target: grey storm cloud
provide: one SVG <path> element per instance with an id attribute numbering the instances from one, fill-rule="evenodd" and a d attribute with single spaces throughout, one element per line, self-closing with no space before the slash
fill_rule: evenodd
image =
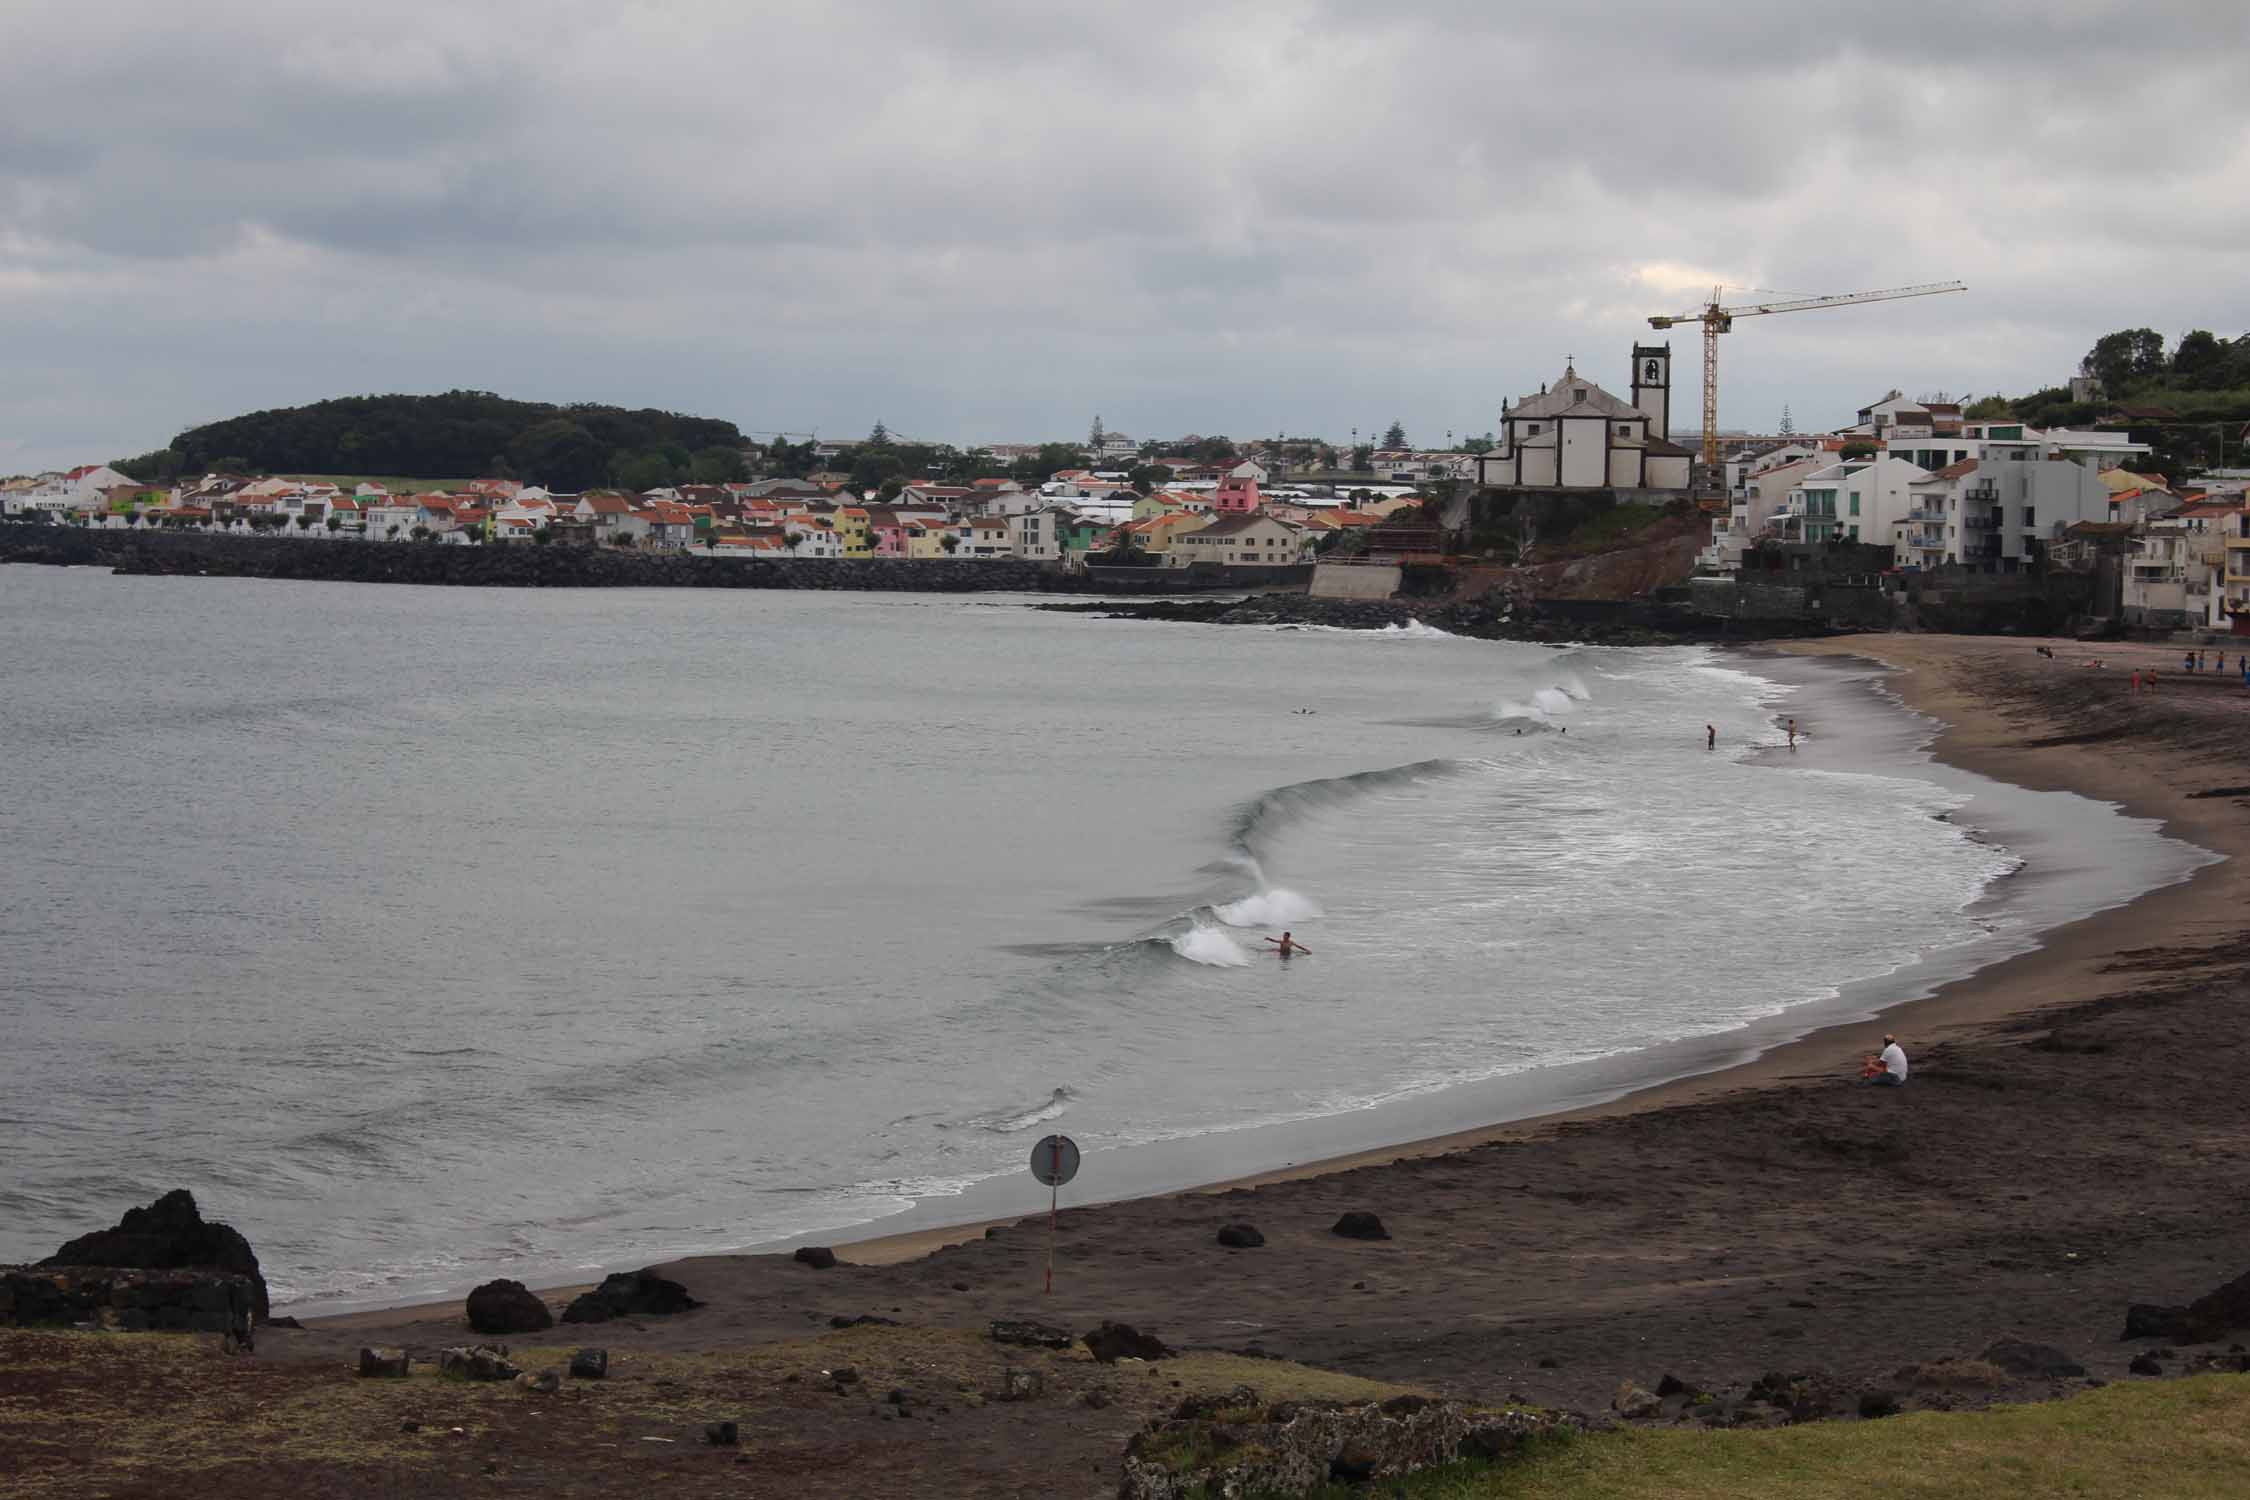
<path id="1" fill-rule="evenodd" d="M 2238 81 L 2250 14 L 2239 2 L 1857 6 L 1759 0 L 1705 8 L 1637 0 L 1592 7 L 1414 0 L 1397 3 L 679 3 L 627 7 L 563 0 L 400 0 L 381 8 L 282 0 L 114 1 L 8 10 L 0 37 L 0 470 L 117 456 L 229 411 L 373 389 L 485 387 L 533 397 L 663 402 L 767 429 L 894 430 L 966 441 L 1080 432 L 1094 412 L 1135 433 L 1364 429 L 1401 417 L 1419 439 L 1479 430 L 1574 352 L 1597 379 L 1620 379 L 1625 343 L 1720 283 L 1816 293 L 1960 276 L 1971 296 L 1747 326 L 1729 344 L 1721 416 L 1731 424 L 1834 422 L 1887 386 L 2013 391 L 2054 382 L 2097 335 L 2120 325 L 2250 327 L 2250 297 L 2232 266 L 2250 226 L 2250 95 Z"/>

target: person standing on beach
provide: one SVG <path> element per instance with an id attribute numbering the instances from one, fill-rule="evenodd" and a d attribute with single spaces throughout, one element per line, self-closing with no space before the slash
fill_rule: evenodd
<path id="1" fill-rule="evenodd" d="M 1886 1033 L 1884 1037 L 1884 1046 L 1877 1059 L 1882 1069 L 1866 1079 L 1871 1085 L 1895 1087 L 1903 1086 L 1907 1080 L 1909 1065 L 1905 1054 L 1897 1042 L 1895 1035 Z"/>
<path id="2" fill-rule="evenodd" d="M 1787 722 L 1788 747 L 1794 749 L 1798 733 L 1796 719 L 1790 718 Z"/>
<path id="3" fill-rule="evenodd" d="M 1706 728 L 1707 736 L 1707 750 L 1715 748 L 1716 734 L 1715 727 L 1707 722 Z"/>

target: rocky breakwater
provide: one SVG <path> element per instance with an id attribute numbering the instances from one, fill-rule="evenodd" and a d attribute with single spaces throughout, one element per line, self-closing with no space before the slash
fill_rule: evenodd
<path id="1" fill-rule="evenodd" d="M 109 567 L 122 576 L 236 577 L 482 587 L 646 587 L 956 593 L 1076 591 L 1085 583 L 1052 564 L 1012 559 L 943 560 L 863 559 L 739 559 L 697 551 L 657 554 L 590 546 L 456 545 L 15 525 L 0 525 L 0 562 Z"/>
<path id="2" fill-rule="evenodd" d="M 1097 614 L 1111 618 L 1209 624 L 1365 630 L 1402 630 L 1417 626 L 1471 638 L 1530 642 L 1636 646 L 1833 634 L 1824 626 L 1785 622 L 1746 624 L 1646 600 L 1525 600 L 1496 589 L 1466 600 L 1357 600 L 1318 598 L 1296 593 L 1269 593 L 1238 600 L 1166 599 L 1131 604 L 1103 601 L 1045 604 L 1043 609 Z"/>

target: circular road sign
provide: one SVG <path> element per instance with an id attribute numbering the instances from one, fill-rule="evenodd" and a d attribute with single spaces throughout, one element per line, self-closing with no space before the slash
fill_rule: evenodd
<path id="1" fill-rule="evenodd" d="M 1068 1136 L 1052 1135 L 1039 1141 L 1032 1151 L 1030 1164 L 1033 1175 L 1041 1184 L 1053 1187 L 1066 1184 L 1074 1178 L 1080 1165 L 1080 1150 Z"/>

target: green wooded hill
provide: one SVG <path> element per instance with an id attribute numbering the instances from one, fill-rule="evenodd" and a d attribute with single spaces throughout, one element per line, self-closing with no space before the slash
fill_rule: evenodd
<path id="1" fill-rule="evenodd" d="M 2228 340 L 2205 330 L 2190 330 L 2171 349 L 2157 330 L 2140 328 L 2115 331 L 2100 338 L 2081 361 L 2078 373 L 2098 379 L 2103 395 L 2094 401 L 2075 401 L 2066 385 L 2014 397 L 1991 396 L 1971 404 L 1965 413 L 1972 418 L 2017 418 L 2035 426 L 2086 426 L 2109 418 L 2128 428 L 2134 440 L 2151 443 L 2153 452 L 2144 466 L 2179 480 L 2208 468 L 2244 462 L 2246 424 L 2250 424 L 2250 332 Z"/>
<path id="2" fill-rule="evenodd" d="M 656 485 L 694 477 L 733 478 L 740 463 L 741 434 L 733 422 L 664 411 L 589 404 L 557 405 L 508 399 L 488 392 L 452 391 L 435 395 L 390 394 L 349 397 L 251 413 L 185 430 L 165 449 L 120 462 L 117 467 L 139 479 L 157 480 L 218 469 L 259 473 L 383 474 L 419 478 L 487 475 L 518 478 L 571 492 L 616 481 L 625 471 Z"/>

